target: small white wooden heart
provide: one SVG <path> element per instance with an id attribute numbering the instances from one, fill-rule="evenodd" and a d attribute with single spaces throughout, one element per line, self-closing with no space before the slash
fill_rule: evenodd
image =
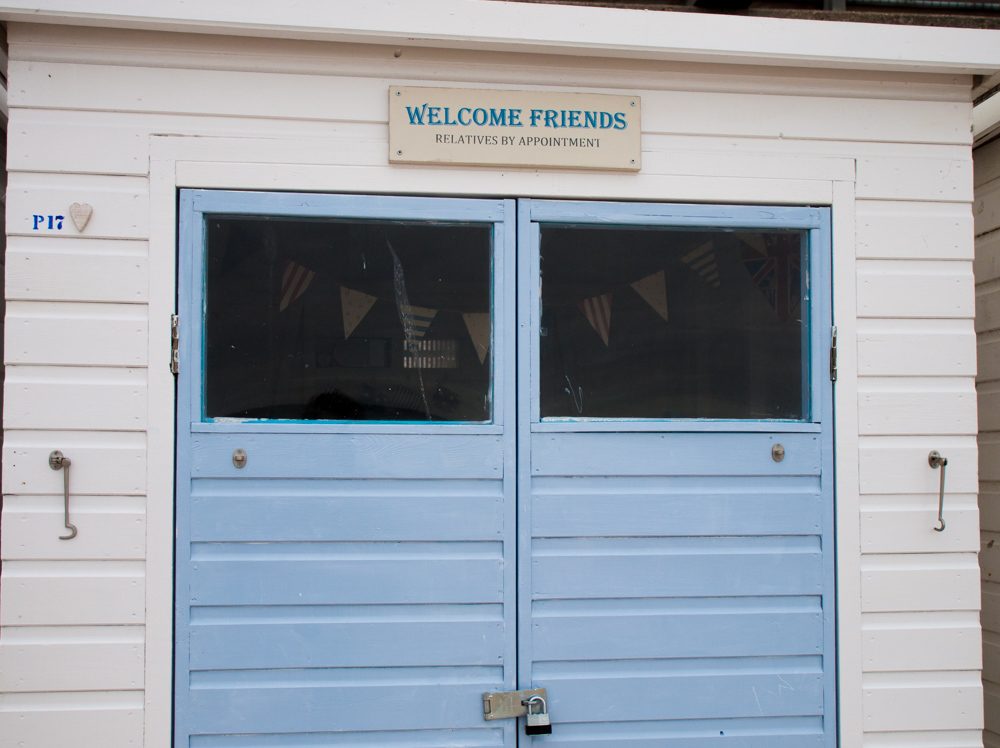
<path id="1" fill-rule="evenodd" d="M 90 204 L 74 202 L 69 209 L 70 216 L 78 231 L 82 233 L 89 222 L 93 213 L 93 208 Z"/>

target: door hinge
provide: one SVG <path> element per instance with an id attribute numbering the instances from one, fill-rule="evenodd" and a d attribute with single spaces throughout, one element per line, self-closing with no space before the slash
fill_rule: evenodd
<path id="1" fill-rule="evenodd" d="M 832 382 L 836 382 L 838 374 L 837 363 L 837 327 L 833 325 L 832 332 L 832 336 L 830 350 L 830 378 Z"/>
<path id="2" fill-rule="evenodd" d="M 170 360 L 170 372 L 176 376 L 179 372 L 179 314 L 171 314 L 171 337 Z"/>

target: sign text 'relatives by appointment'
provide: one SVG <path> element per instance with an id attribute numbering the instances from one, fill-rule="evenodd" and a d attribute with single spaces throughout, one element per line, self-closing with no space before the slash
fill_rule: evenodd
<path id="1" fill-rule="evenodd" d="M 441 163 L 633 170 L 639 170 L 640 117 L 638 97 L 530 91 L 490 91 L 465 89 L 390 88 L 390 161 L 400 163 Z"/>

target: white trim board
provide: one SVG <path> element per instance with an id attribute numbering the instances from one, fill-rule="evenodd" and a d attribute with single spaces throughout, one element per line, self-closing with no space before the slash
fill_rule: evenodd
<path id="1" fill-rule="evenodd" d="M 1000 31 L 765 18 L 480 0 L 425 0 L 409 3 L 393 0 L 339 1 L 283 5 L 264 0 L 215 0 L 210 3 L 191 3 L 184 0 L 160 0 L 156 3 L 137 3 L 132 0 L 93 0 L 84 7 L 76 0 L 7 0 L 0 2 L 0 20 L 5 21 L 331 41 L 432 47 L 704 62 L 927 72 L 955 72 L 988 75 L 1000 70 Z"/>

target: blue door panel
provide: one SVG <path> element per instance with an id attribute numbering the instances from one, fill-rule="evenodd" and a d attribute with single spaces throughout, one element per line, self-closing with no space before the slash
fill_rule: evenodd
<path id="1" fill-rule="evenodd" d="M 422 479 L 444 479 L 448 481 L 466 478 L 503 479 L 503 457 L 502 436 L 487 433 L 454 435 L 440 434 L 253 434 L 197 433 L 192 438 L 192 478 L 227 477 L 242 480 L 251 478 Z M 245 468 L 238 470 L 233 466 L 231 456 L 235 448 L 244 448 L 249 457 Z"/>
<path id="2" fill-rule="evenodd" d="M 175 747 L 262 748 L 325 746 L 526 746 L 536 742 L 593 748 L 761 748 L 832 748 L 836 745 L 832 386 L 824 376 L 829 335 L 829 215 L 822 209 L 443 199 L 184 191 L 181 196 L 180 303 L 183 345 L 178 400 Z M 214 422 L 201 416 L 204 222 L 214 213 L 493 223 L 494 235 L 491 423 Z M 802 421 L 617 421 L 538 418 L 539 236 L 544 223 L 798 229 L 810 235 L 808 360 L 810 411 Z M 519 721 L 486 722 L 481 711 L 483 691 L 547 687 L 553 735 L 526 737 Z M 249 455 L 244 469 L 233 465 L 236 448 Z M 782 461 L 771 458 L 777 444 L 785 449 Z"/>
<path id="3" fill-rule="evenodd" d="M 519 414 L 522 439 L 519 454 L 519 680 L 521 687 L 547 687 L 554 734 L 525 740 L 577 746 L 832 746 L 836 745 L 831 384 L 819 374 L 826 370 L 829 322 L 827 218 L 824 211 L 521 201 L 519 208 L 520 271 Z M 541 419 L 539 415 L 540 243 L 545 222 L 561 225 L 619 225 L 794 228 L 810 236 L 807 342 L 803 346 L 811 405 L 803 422 Z M 771 449 L 781 444 L 784 459 L 775 460 Z"/>
<path id="4" fill-rule="evenodd" d="M 790 478 L 760 479 L 756 491 L 750 491 L 744 478 L 685 476 L 666 481 L 654 478 L 614 478 L 535 479 L 533 501 L 533 521 L 538 537 L 668 536 L 673 535 L 798 535 L 816 533 L 821 529 L 824 506 L 818 478 L 807 476 Z"/>
<path id="5" fill-rule="evenodd" d="M 562 434 L 532 433 L 532 476 L 679 476 L 746 476 L 819 475 L 821 467 L 821 446 L 819 435 L 792 433 L 782 435 L 749 433 L 582 433 L 572 431 Z M 785 458 L 778 464 L 771 459 L 771 449 L 778 442 L 785 446 Z"/>
<path id="6" fill-rule="evenodd" d="M 182 360 L 178 417 L 175 746 L 442 746 L 513 746 L 515 724 L 483 722 L 481 692 L 515 687 L 513 492 L 513 429 L 509 413 L 513 358 L 502 356 L 505 329 L 513 329 L 513 310 L 497 293 L 512 262 L 513 239 L 502 230 L 512 205 L 503 201 L 444 201 L 182 192 L 181 258 Z M 202 417 L 201 385 L 204 234 L 198 226 L 214 213 L 487 222 L 494 224 L 492 422 L 459 424 L 355 423 L 208 420 Z M 236 448 L 247 452 L 246 465 L 239 469 L 232 459 Z"/>
<path id="7" fill-rule="evenodd" d="M 533 643 L 538 651 L 555 660 L 571 660 L 578 652 L 578 642 L 588 642 L 589 653 L 596 660 L 627 660 L 642 658 L 756 657 L 814 655 L 823 652 L 823 617 L 817 603 L 806 597 L 800 604 L 802 609 L 794 612 L 782 609 L 789 603 L 762 603 L 761 598 L 739 599 L 731 604 L 707 610 L 694 599 L 681 599 L 673 610 L 623 603 L 587 608 L 581 605 L 573 612 L 555 610 L 556 615 L 547 615 L 544 607 L 537 607 L 532 632 Z"/>
<path id="8" fill-rule="evenodd" d="M 197 491 L 191 497 L 192 540 L 196 542 L 251 541 L 428 541 L 432 531 L 433 542 L 462 541 L 501 541 L 503 536 L 503 495 L 501 487 L 489 482 L 462 481 L 423 481 L 404 495 L 394 489 L 392 482 L 360 479 L 354 481 L 277 479 L 235 481 L 222 479 L 209 479 L 197 483 Z"/>

